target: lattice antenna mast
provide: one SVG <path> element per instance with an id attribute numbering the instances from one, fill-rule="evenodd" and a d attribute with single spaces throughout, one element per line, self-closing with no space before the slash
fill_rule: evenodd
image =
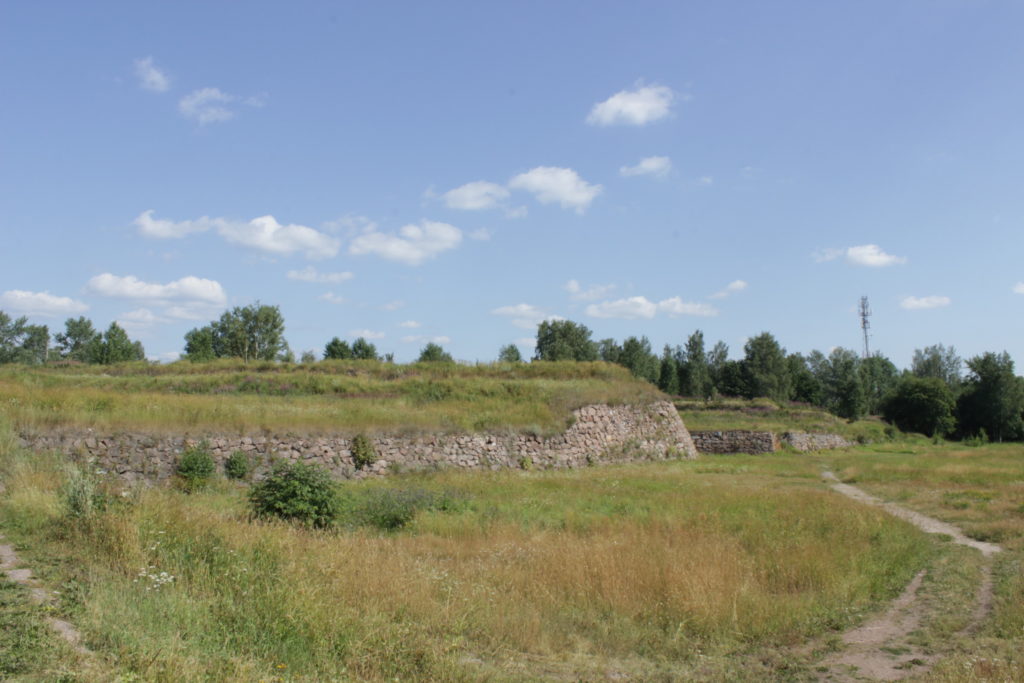
<path id="1" fill-rule="evenodd" d="M 861 319 L 861 326 L 863 333 L 863 358 L 866 359 L 870 357 L 869 341 L 870 333 L 870 325 L 869 318 L 871 314 L 868 301 L 868 297 L 862 295 L 860 302 L 859 314 Z"/>

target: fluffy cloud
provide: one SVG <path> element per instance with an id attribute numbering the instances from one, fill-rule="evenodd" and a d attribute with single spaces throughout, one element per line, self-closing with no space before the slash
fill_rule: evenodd
<path id="1" fill-rule="evenodd" d="M 34 292 L 23 290 L 9 290 L 0 294 L 0 309 L 5 309 L 28 315 L 49 316 L 84 312 L 89 309 L 87 304 L 68 297 L 55 296 L 47 292 Z"/>
<path id="2" fill-rule="evenodd" d="M 591 287 L 584 289 L 579 282 L 573 279 L 568 281 L 563 288 L 570 293 L 570 298 L 579 301 L 593 301 L 606 295 L 617 287 L 613 284 L 601 285 L 592 285 Z"/>
<path id="3" fill-rule="evenodd" d="M 151 283 L 145 282 L 131 275 L 125 276 L 117 276 L 107 272 L 90 279 L 87 286 L 91 292 L 104 296 L 137 300 L 146 300 L 158 302 L 182 301 L 214 305 L 223 305 L 226 301 L 226 295 L 221 285 L 217 281 L 190 276 L 165 284 Z"/>
<path id="4" fill-rule="evenodd" d="M 342 296 L 337 295 L 333 292 L 327 292 L 317 297 L 321 300 L 330 303 L 338 305 L 345 303 L 346 300 Z"/>
<path id="5" fill-rule="evenodd" d="M 176 222 L 165 219 L 155 219 L 152 215 L 156 212 L 151 209 L 143 212 L 135 219 L 133 223 L 142 235 L 159 239 L 180 238 L 192 233 L 204 232 L 208 230 L 225 224 L 224 219 L 214 219 L 204 216 L 193 221 L 189 220 Z"/>
<path id="6" fill-rule="evenodd" d="M 422 325 L 418 322 L 413 320 L 408 320 L 398 324 L 400 327 L 407 328 L 418 328 Z"/>
<path id="7" fill-rule="evenodd" d="M 474 181 L 451 190 L 442 195 L 442 199 L 449 208 L 464 210 L 480 210 L 494 208 L 504 202 L 509 196 L 509 191 L 503 186 L 488 181 Z"/>
<path id="8" fill-rule="evenodd" d="M 877 244 L 867 244 L 843 249 L 830 248 L 817 251 L 812 256 L 818 262 L 832 261 L 844 255 L 847 262 L 854 265 L 869 267 L 883 267 L 906 263 L 906 258 L 885 253 Z"/>
<path id="9" fill-rule="evenodd" d="M 669 115 L 674 96 L 672 90 L 665 86 L 639 86 L 633 91 L 624 90 L 593 106 L 586 120 L 587 124 L 603 126 L 622 124 L 640 126 L 659 120 Z"/>
<path id="10" fill-rule="evenodd" d="M 296 280 L 305 282 L 327 284 L 339 284 L 354 278 L 354 274 L 348 271 L 340 272 L 319 272 L 312 266 L 308 266 L 301 270 L 289 270 L 287 274 L 288 279 Z"/>
<path id="11" fill-rule="evenodd" d="M 226 105 L 236 100 L 235 96 L 227 94 L 214 87 L 206 87 L 192 92 L 182 98 L 179 102 L 179 111 L 185 118 L 196 121 L 201 125 L 218 122 L 225 122 L 234 117 L 234 112 L 228 109 Z"/>
<path id="12" fill-rule="evenodd" d="M 447 336 L 435 336 L 413 335 L 409 335 L 401 338 L 401 341 L 407 343 L 416 343 L 431 342 L 437 344 L 446 344 L 451 342 L 451 338 Z"/>
<path id="13" fill-rule="evenodd" d="M 384 332 L 369 330 L 371 329 L 356 329 L 350 330 L 349 334 L 353 337 L 357 338 L 361 337 L 368 340 L 373 339 L 380 339 L 386 336 Z"/>
<path id="14" fill-rule="evenodd" d="M 516 326 L 525 329 L 532 329 L 544 321 L 564 320 L 565 318 L 555 315 L 549 315 L 539 308 L 529 304 L 522 303 L 514 305 L 499 307 L 491 311 L 492 314 L 511 318 L 512 323 Z"/>
<path id="15" fill-rule="evenodd" d="M 578 213 L 583 213 L 593 200 L 603 189 L 601 185 L 593 185 L 585 181 L 573 169 L 556 167 L 536 167 L 525 173 L 520 174 L 512 178 L 508 185 L 510 188 L 524 190 L 531 193 L 543 204 L 558 203 L 564 208 L 573 208 Z"/>
<path id="16" fill-rule="evenodd" d="M 167 322 L 167 319 L 159 316 L 147 308 L 141 308 L 136 310 L 127 312 L 120 315 L 117 319 L 117 323 L 127 331 L 133 334 L 137 334 L 148 330 L 157 324 Z"/>
<path id="17" fill-rule="evenodd" d="M 910 296 L 904 298 L 900 303 L 901 307 L 908 310 L 918 310 L 938 308 L 950 305 L 951 299 L 945 296 L 933 296 L 922 297 Z"/>
<path id="18" fill-rule="evenodd" d="M 168 90 L 170 86 L 169 78 L 159 69 L 155 66 L 152 57 L 147 57 L 144 59 L 139 59 L 135 61 L 135 73 L 139 80 L 139 85 L 144 89 L 156 92 L 164 92 Z"/>
<path id="19" fill-rule="evenodd" d="M 742 280 L 735 280 L 727 285 L 724 289 L 712 294 L 710 298 L 719 299 L 725 298 L 732 294 L 745 290 L 749 284 Z"/>
<path id="20" fill-rule="evenodd" d="M 683 302 L 679 297 L 674 297 L 655 303 L 642 296 L 638 296 L 588 305 L 585 312 L 592 317 L 603 318 L 632 319 L 652 319 L 660 312 L 670 316 L 685 315 L 710 316 L 717 315 L 717 310 L 707 304 L 699 303 Z"/>
<path id="21" fill-rule="evenodd" d="M 418 225 L 412 224 L 404 226 L 395 234 L 379 232 L 372 226 L 352 240 L 348 252 L 354 255 L 374 254 L 386 259 L 400 262 L 410 265 L 417 265 L 447 250 L 457 247 L 462 242 L 462 232 L 457 228 L 445 223 L 424 220 Z"/>
<path id="22" fill-rule="evenodd" d="M 1013 292 L 1019 294 L 1024 294 L 1024 282 L 1018 282 L 1013 288 Z"/>
<path id="23" fill-rule="evenodd" d="M 634 166 L 622 166 L 619 171 L 620 175 L 625 177 L 634 176 L 650 175 L 657 177 L 664 177 L 669 173 L 672 167 L 671 161 L 669 157 L 656 156 L 644 158 Z"/>
<path id="24" fill-rule="evenodd" d="M 219 234 L 230 242 L 272 253 L 285 255 L 300 251 L 309 259 L 329 258 L 336 255 L 340 246 L 339 240 L 309 227 L 295 224 L 281 225 L 271 214 L 253 219 L 247 223 L 225 221 L 217 227 Z"/>

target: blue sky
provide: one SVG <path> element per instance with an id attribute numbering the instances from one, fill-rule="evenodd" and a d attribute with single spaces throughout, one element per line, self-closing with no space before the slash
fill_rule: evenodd
<path id="1" fill-rule="evenodd" d="M 1024 364 L 1024 171 L 1024 3 L 976 0 L 814 2 L 348 2 L 104 2 L 5 3 L 0 11 L 0 187 L 0 310 L 60 329 L 68 316 L 87 315 L 101 328 L 118 319 L 158 359 L 177 357 L 186 331 L 219 316 L 225 308 L 259 301 L 281 306 L 292 350 L 321 350 L 330 337 L 366 336 L 401 360 L 413 360 L 426 341 L 437 340 L 459 360 L 492 360 L 505 343 L 517 342 L 528 355 L 538 321 L 558 316 L 585 323 L 597 338 L 647 335 L 657 351 L 701 328 L 710 343 L 723 339 L 737 358 L 747 337 L 770 330 L 790 352 L 862 345 L 856 305 L 866 294 L 874 311 L 872 346 L 905 367 L 914 349 L 937 343 L 955 346 L 962 356 L 1003 349 Z"/>

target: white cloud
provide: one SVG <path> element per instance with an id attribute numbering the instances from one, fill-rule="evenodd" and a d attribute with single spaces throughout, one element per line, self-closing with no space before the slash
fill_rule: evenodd
<path id="1" fill-rule="evenodd" d="M 661 119 L 669 115 L 674 96 L 671 89 L 665 86 L 650 85 L 638 87 L 633 91 L 624 90 L 593 106 L 586 120 L 587 124 L 605 126 L 620 124 L 641 126 Z"/>
<path id="2" fill-rule="evenodd" d="M 719 312 L 708 304 L 685 302 L 678 297 L 674 297 L 655 303 L 642 296 L 637 296 L 611 301 L 607 301 L 589 305 L 586 309 L 587 315 L 599 318 L 640 319 L 652 319 L 659 313 L 664 313 L 672 317 L 680 315 L 714 316 Z"/>
<path id="3" fill-rule="evenodd" d="M 479 228 L 468 233 L 469 238 L 476 241 L 489 241 L 492 235 L 490 231 L 486 228 Z"/>
<path id="4" fill-rule="evenodd" d="M 300 281 L 314 283 L 339 284 L 354 278 L 354 274 L 348 271 L 340 272 L 319 272 L 312 266 L 308 266 L 301 270 L 289 270 L 286 278 Z"/>
<path id="5" fill-rule="evenodd" d="M 506 209 L 505 213 L 505 217 L 511 219 L 525 218 L 528 214 L 528 208 L 525 206 L 520 206 L 518 207 Z"/>
<path id="6" fill-rule="evenodd" d="M 139 80 L 139 85 L 144 89 L 156 92 L 164 92 L 168 90 L 170 86 L 170 81 L 166 74 L 155 66 L 152 57 L 147 57 L 144 59 L 139 59 L 135 61 L 135 73 Z"/>
<path id="7" fill-rule="evenodd" d="M 385 311 L 394 311 L 404 307 L 406 305 L 404 301 L 400 300 L 397 300 L 386 303 L 380 308 Z"/>
<path id="8" fill-rule="evenodd" d="M 234 112 L 224 106 L 238 99 L 234 96 L 226 93 L 214 87 L 206 87 L 192 92 L 182 98 L 179 102 L 179 111 L 185 118 L 196 121 L 201 125 L 218 122 L 225 122 L 234 117 Z"/>
<path id="9" fill-rule="evenodd" d="M 387 335 L 383 332 L 375 331 L 368 329 L 356 329 L 354 330 L 350 330 L 349 334 L 353 337 L 357 338 L 362 337 L 368 340 L 373 339 L 381 339 Z"/>
<path id="10" fill-rule="evenodd" d="M 295 224 L 281 225 L 271 214 L 253 219 L 247 223 L 225 221 L 218 226 L 218 233 L 229 242 L 238 244 L 276 254 L 290 254 L 301 250 L 307 258 L 312 259 L 332 257 L 336 255 L 340 246 L 339 240 L 309 227 Z"/>
<path id="11" fill-rule="evenodd" d="M 564 208 L 573 208 L 578 213 L 583 213 L 593 200 L 604 188 L 600 185 L 592 185 L 581 178 L 574 169 L 555 167 L 537 167 L 513 177 L 509 183 L 510 188 L 524 190 L 534 194 L 537 200 L 544 204 L 557 202 Z"/>
<path id="12" fill-rule="evenodd" d="M 445 223 L 423 220 L 419 225 L 411 224 L 404 226 L 395 234 L 379 232 L 372 226 L 350 242 L 349 253 L 356 255 L 375 254 L 385 259 L 397 261 L 410 265 L 417 265 L 447 250 L 455 248 L 462 242 L 462 232 L 457 228 Z"/>
<path id="13" fill-rule="evenodd" d="M 668 299 L 663 300 L 658 303 L 658 310 L 667 314 L 671 317 L 679 315 L 689 315 L 707 317 L 713 317 L 718 315 L 718 310 L 712 306 L 704 303 L 690 302 L 684 302 L 678 297 L 673 297 Z"/>
<path id="14" fill-rule="evenodd" d="M 719 299 L 725 298 L 732 294 L 745 290 L 749 284 L 742 280 L 736 280 L 729 283 L 724 289 L 712 294 L 710 298 Z"/>
<path id="15" fill-rule="evenodd" d="M 413 320 L 408 320 L 398 324 L 400 327 L 407 328 L 418 328 L 422 325 L 418 322 Z"/>
<path id="16" fill-rule="evenodd" d="M 473 181 L 444 193 L 442 199 L 449 208 L 464 210 L 480 210 L 494 208 L 504 202 L 509 196 L 509 191 L 503 186 L 487 181 Z"/>
<path id="17" fill-rule="evenodd" d="M 606 295 L 615 289 L 616 285 L 612 284 L 600 285 L 593 285 L 585 289 L 581 286 L 579 282 L 573 279 L 568 281 L 563 288 L 570 293 L 570 298 L 579 301 L 594 301 Z"/>
<path id="18" fill-rule="evenodd" d="M 846 261 L 853 265 L 869 267 L 883 267 L 906 263 L 906 258 L 885 253 L 877 244 L 867 244 L 843 249 L 828 248 L 817 251 L 812 254 L 812 258 L 818 262 L 825 262 L 835 260 L 841 256 L 845 256 Z"/>
<path id="19" fill-rule="evenodd" d="M 338 295 L 333 292 L 326 292 L 318 297 L 318 299 L 334 304 L 340 304 L 345 303 L 346 299 Z"/>
<path id="20" fill-rule="evenodd" d="M 657 177 L 664 177 L 671 171 L 672 165 L 669 157 L 662 156 L 646 157 L 634 166 L 622 166 L 619 171 L 620 175 L 627 177 L 632 176 L 651 175 Z"/>
<path id="21" fill-rule="evenodd" d="M 151 283 L 145 282 L 131 275 L 125 276 L 117 276 L 107 272 L 90 279 L 87 286 L 90 291 L 99 295 L 118 298 L 152 301 L 156 302 L 183 301 L 206 304 L 221 305 L 226 302 L 226 294 L 218 281 L 189 276 L 166 284 Z"/>
<path id="22" fill-rule="evenodd" d="M 68 297 L 55 296 L 47 292 L 34 292 L 23 290 L 9 290 L 0 295 L 0 309 L 6 309 L 29 315 L 49 316 L 83 312 L 89 309 L 87 304 Z"/>
<path id="23" fill-rule="evenodd" d="M 501 307 L 491 310 L 492 314 L 511 318 L 513 325 L 525 329 L 532 329 L 544 321 L 564 320 L 565 318 L 555 315 L 549 315 L 541 309 L 535 306 L 524 303 Z"/>
<path id="24" fill-rule="evenodd" d="M 901 307 L 908 310 L 918 310 L 938 308 L 947 306 L 951 304 L 951 300 L 949 297 L 932 295 L 923 297 L 910 296 L 904 297 L 900 303 Z"/>
<path id="25" fill-rule="evenodd" d="M 184 237 L 188 234 L 202 232 L 222 225 L 226 222 L 222 219 L 214 219 L 204 216 L 193 221 L 188 220 L 176 222 L 165 219 L 153 219 L 154 210 L 150 209 L 143 212 L 132 222 L 144 236 L 163 239 Z"/>
<path id="26" fill-rule="evenodd" d="M 436 344 L 446 344 L 451 342 L 451 338 L 447 336 L 435 336 L 413 335 L 409 335 L 401 338 L 401 341 L 405 343 L 413 343 L 432 342 Z"/>
<path id="27" fill-rule="evenodd" d="M 1024 294 L 1024 282 L 1018 282 L 1013 288 L 1013 292 L 1019 294 Z"/>
<path id="28" fill-rule="evenodd" d="M 131 311 L 121 314 L 117 319 L 117 323 L 127 331 L 133 334 L 141 333 L 147 331 L 157 324 L 168 322 L 167 319 L 157 315 L 147 308 L 142 308 Z"/>
<path id="29" fill-rule="evenodd" d="M 214 308 L 211 304 L 194 302 L 181 305 L 172 305 L 164 309 L 164 314 L 169 317 L 184 320 L 200 320 L 209 318 Z"/>

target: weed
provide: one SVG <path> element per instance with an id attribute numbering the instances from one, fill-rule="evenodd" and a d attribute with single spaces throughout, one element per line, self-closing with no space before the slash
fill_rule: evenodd
<path id="1" fill-rule="evenodd" d="M 235 451 L 224 461 L 224 472 L 227 478 L 235 480 L 242 480 L 247 478 L 251 470 L 252 466 L 250 457 L 244 451 Z"/>
<path id="2" fill-rule="evenodd" d="M 365 434 L 359 434 L 353 437 L 350 448 L 351 456 L 356 469 L 364 469 L 370 466 L 377 461 L 378 457 L 372 441 Z"/>
<path id="3" fill-rule="evenodd" d="M 204 441 L 197 445 L 187 447 L 178 462 L 176 472 L 182 487 L 187 492 L 194 492 L 205 488 L 215 473 L 216 467 L 207 442 Z"/>

